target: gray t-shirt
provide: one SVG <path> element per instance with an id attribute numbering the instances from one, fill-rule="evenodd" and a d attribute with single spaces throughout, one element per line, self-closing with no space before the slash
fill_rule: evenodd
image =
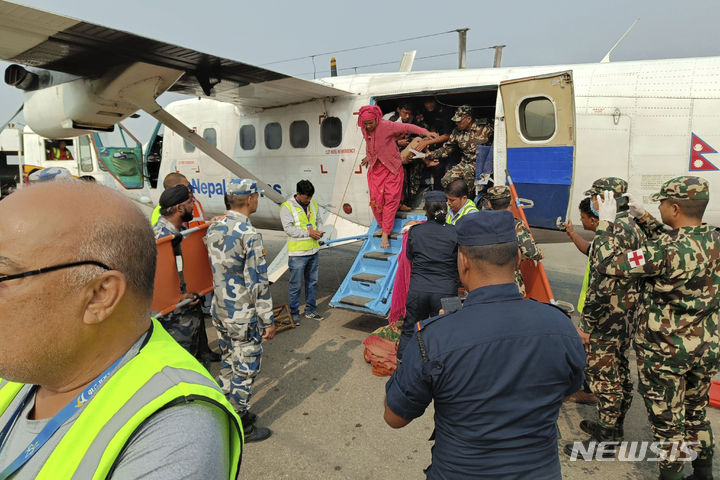
<path id="1" fill-rule="evenodd" d="M 153 415 L 134 433 L 118 460 L 111 478 L 115 480 L 140 478 L 156 480 L 193 479 L 199 478 L 217 480 L 229 478 L 231 456 L 228 443 L 230 424 L 227 414 L 217 407 L 204 402 L 194 402 L 175 405 Z M 51 419 L 31 420 L 28 416 L 34 405 L 34 395 L 29 398 L 0 450 L 0 472 L 4 470 L 28 445 Z M 9 478 L 13 480 L 29 480 L 34 479 L 53 450 L 77 418 L 78 413 L 63 424 L 47 442 L 22 468 Z M 0 418 L 0 428 L 4 427 L 31 387 L 26 385 Z M 145 336 L 136 342 L 122 361 L 120 367 L 137 354 Z"/>

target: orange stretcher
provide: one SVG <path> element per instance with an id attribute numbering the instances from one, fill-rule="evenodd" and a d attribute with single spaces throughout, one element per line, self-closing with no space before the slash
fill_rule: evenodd
<path id="1" fill-rule="evenodd" d="M 151 309 L 154 315 L 164 315 L 191 302 L 193 299 L 183 299 L 187 293 L 205 295 L 213 290 L 212 271 L 203 238 L 210 223 L 206 222 L 200 226 L 183 231 L 177 256 L 173 247 L 173 236 L 167 236 L 157 240 L 157 263 L 155 275 L 153 299 Z"/>
<path id="2" fill-rule="evenodd" d="M 543 266 L 542 261 L 522 260 L 520 267 L 526 291 L 526 298 L 531 298 L 546 303 L 556 303 L 548 280 Z M 528 229 L 529 226 L 516 190 L 508 171 L 506 171 L 506 178 L 512 195 L 511 210 L 515 218 L 521 219 Z"/>
<path id="3" fill-rule="evenodd" d="M 711 387 L 709 393 L 709 402 L 712 406 L 720 408 L 720 382 L 712 380 Z"/>

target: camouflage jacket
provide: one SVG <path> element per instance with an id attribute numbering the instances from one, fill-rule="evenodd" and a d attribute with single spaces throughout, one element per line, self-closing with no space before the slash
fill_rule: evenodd
<path id="1" fill-rule="evenodd" d="M 516 218 L 515 229 L 518 243 L 522 256 L 522 260 L 543 260 L 543 252 L 536 244 L 529 229 L 525 225 L 522 220 Z"/>
<path id="2" fill-rule="evenodd" d="M 588 253 L 590 266 L 588 282 L 584 305 L 580 321 L 580 327 L 584 332 L 605 335 L 611 335 L 616 338 L 626 338 L 634 333 L 636 307 L 639 300 L 642 282 L 639 278 L 614 276 L 603 273 L 598 269 L 603 257 L 608 255 L 607 247 L 596 237 Z M 646 238 L 644 233 L 627 212 L 619 212 L 613 225 L 613 230 L 617 248 L 623 251 L 632 251 L 641 247 Z"/>
<path id="3" fill-rule="evenodd" d="M 261 327 L 270 327 L 274 322 L 272 307 L 272 302 L 267 275 L 267 269 L 261 235 L 254 228 L 247 217 L 240 213 L 230 210 L 224 217 L 214 222 L 208 227 L 204 241 L 207 247 L 213 274 L 214 292 L 212 303 L 213 317 L 225 323 L 248 323 L 252 329 L 258 320 Z"/>
<path id="4" fill-rule="evenodd" d="M 169 221 L 164 217 L 160 216 L 158 220 L 152 227 L 153 233 L 156 239 L 171 235 L 174 235 L 179 232 L 177 228 Z"/>
<path id="5" fill-rule="evenodd" d="M 635 342 L 637 347 L 682 361 L 702 356 L 710 349 L 718 350 L 718 313 L 720 306 L 720 229 L 708 225 L 684 227 L 664 232 L 655 219 L 648 215 L 646 219 L 637 222 L 649 237 L 640 248 L 630 252 L 619 243 L 617 226 L 604 221 L 599 222 L 596 239 L 598 246 L 598 270 L 604 274 L 621 277 L 645 278 L 641 301 L 638 305 L 638 324 Z"/>
<path id="6" fill-rule="evenodd" d="M 477 147 L 480 145 L 487 145 L 492 143 L 493 131 L 493 127 L 488 124 L 486 120 L 475 119 L 468 129 L 463 131 L 455 128 L 450 135 L 448 140 L 441 147 L 427 155 L 426 161 L 444 159 L 450 157 L 455 151 L 459 149 L 461 154 L 461 162 L 468 163 L 475 165 L 477 154 Z"/>

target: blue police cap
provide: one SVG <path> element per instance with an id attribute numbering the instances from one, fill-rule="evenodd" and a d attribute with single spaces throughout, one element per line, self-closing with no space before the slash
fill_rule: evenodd
<path id="1" fill-rule="evenodd" d="M 442 191 L 436 190 L 432 190 L 434 191 L 429 191 L 424 194 L 424 200 L 427 202 L 446 202 L 447 200 L 446 194 Z"/>
<path id="2" fill-rule="evenodd" d="M 263 189 L 259 188 L 256 181 L 252 179 L 241 178 L 237 178 L 230 181 L 227 189 L 227 193 L 230 194 L 245 196 L 243 195 L 250 195 L 254 193 L 262 193 L 265 191 Z"/>
<path id="3" fill-rule="evenodd" d="M 500 211 L 484 210 L 470 215 L 466 215 L 459 220 L 456 225 L 457 239 L 458 245 L 467 246 L 482 246 L 513 242 L 517 241 L 514 218 L 511 212 L 504 210 Z"/>

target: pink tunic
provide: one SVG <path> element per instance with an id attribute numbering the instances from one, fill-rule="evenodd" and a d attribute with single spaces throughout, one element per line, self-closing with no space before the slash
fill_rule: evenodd
<path id="1" fill-rule="evenodd" d="M 404 133 L 426 134 L 426 129 L 415 125 L 398 122 L 392 122 L 381 119 L 372 134 L 365 134 L 366 146 L 366 155 L 369 161 L 368 174 L 367 172 L 371 208 L 377 222 L 385 233 L 390 235 L 395 219 L 395 215 L 401 200 L 404 175 L 400 153 L 396 143 L 397 137 Z"/>
<path id="2" fill-rule="evenodd" d="M 398 173 L 402 168 L 402 162 L 399 150 L 396 141 L 398 136 L 405 133 L 410 133 L 420 135 L 424 135 L 428 132 L 423 128 L 409 123 L 393 122 L 381 119 L 372 134 L 365 134 L 366 146 L 366 155 L 369 161 L 369 165 L 371 168 L 378 159 L 393 173 Z"/>

